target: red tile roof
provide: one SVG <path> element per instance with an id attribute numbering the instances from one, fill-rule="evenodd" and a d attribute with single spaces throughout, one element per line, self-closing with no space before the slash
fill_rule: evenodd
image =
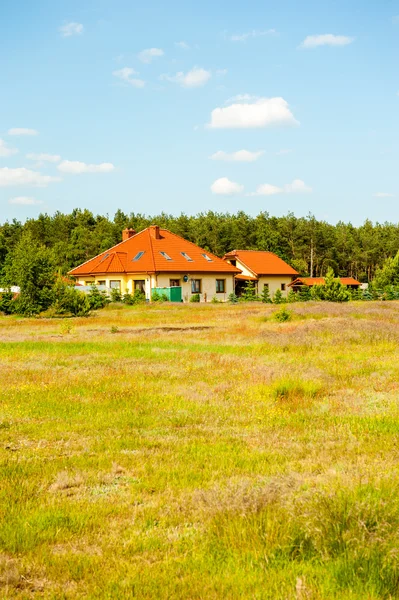
<path id="1" fill-rule="evenodd" d="M 298 272 L 275 254 L 268 251 L 234 250 L 224 255 L 224 260 L 230 260 L 228 259 L 238 260 L 258 277 L 262 275 L 298 275 Z"/>
<path id="2" fill-rule="evenodd" d="M 166 229 L 162 229 L 152 226 L 134 235 L 70 271 L 70 276 L 85 276 L 109 273 L 158 273 L 163 272 L 180 273 L 228 273 L 235 274 L 241 271 L 218 257 Z M 161 252 L 167 253 L 171 260 L 164 257 Z M 139 252 L 143 252 L 142 256 L 134 261 Z M 186 259 L 182 254 L 183 251 L 191 260 Z"/>
<path id="3" fill-rule="evenodd" d="M 309 287 L 316 285 L 325 285 L 325 278 L 319 277 L 299 277 L 290 283 L 289 286 L 307 285 Z M 346 277 L 342 278 L 339 278 L 340 283 L 345 286 L 352 285 L 361 285 L 360 282 L 351 277 Z"/>

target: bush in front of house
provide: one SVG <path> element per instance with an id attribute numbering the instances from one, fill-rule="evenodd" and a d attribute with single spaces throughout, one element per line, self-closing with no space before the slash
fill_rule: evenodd
<path id="1" fill-rule="evenodd" d="M 285 298 L 284 298 L 280 289 L 277 289 L 273 297 L 273 303 L 276 304 L 281 304 L 285 302 Z"/>
<path id="2" fill-rule="evenodd" d="M 190 302 L 195 303 L 199 303 L 200 301 L 200 294 L 198 293 L 194 294 L 193 294 L 190 299 Z"/>
<path id="3" fill-rule="evenodd" d="M 272 303 L 272 301 L 270 295 L 269 289 L 267 285 L 265 285 L 261 293 L 260 298 L 262 303 Z"/>
<path id="4" fill-rule="evenodd" d="M 166 294 L 164 293 L 160 293 L 156 290 L 154 290 L 151 297 L 153 302 L 167 302 L 168 300 L 168 298 Z"/>
<path id="5" fill-rule="evenodd" d="M 122 296 L 121 291 L 117 288 L 112 288 L 111 290 L 110 299 L 111 297 L 111 302 L 122 302 Z"/>
<path id="6" fill-rule="evenodd" d="M 245 286 L 240 297 L 240 301 L 247 302 L 252 302 L 260 300 L 256 293 L 255 283 L 252 281 L 247 281 Z"/>
<path id="7" fill-rule="evenodd" d="M 133 305 L 145 303 L 146 299 L 145 294 L 140 290 L 138 289 L 137 288 L 133 294 L 131 294 L 127 292 L 123 295 L 122 302 L 127 305 Z"/>
<path id="8" fill-rule="evenodd" d="M 101 309 L 105 307 L 110 301 L 105 291 L 100 291 L 96 285 L 92 285 L 90 291 L 87 295 L 90 307 L 93 310 Z M 119 290 L 117 290 L 119 293 L 120 294 Z"/>
<path id="9" fill-rule="evenodd" d="M 228 296 L 228 302 L 231 304 L 237 304 L 238 302 L 238 296 L 234 293 L 236 292 L 231 292 Z"/>

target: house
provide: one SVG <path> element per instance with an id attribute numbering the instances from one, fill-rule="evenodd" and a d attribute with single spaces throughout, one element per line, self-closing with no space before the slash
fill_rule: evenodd
<path id="1" fill-rule="evenodd" d="M 167 230 L 153 225 L 138 233 L 131 229 L 124 229 L 122 242 L 70 271 L 70 275 L 76 278 L 78 285 L 102 285 L 109 289 L 119 289 L 122 294 L 140 289 L 150 301 L 154 291 L 165 292 L 167 296 L 179 301 L 189 301 L 194 294 L 199 294 L 201 302 L 211 301 L 214 297 L 222 301 L 227 301 L 228 295 L 234 291 L 234 276 L 240 273 L 238 268 L 198 246 Z M 180 289 L 171 294 L 171 287 Z"/>
<path id="2" fill-rule="evenodd" d="M 287 292 L 287 287 L 299 273 L 275 254 L 268 251 L 238 250 L 234 250 L 227 253 L 223 258 L 227 263 L 240 269 L 241 273 L 235 277 L 236 285 L 236 292 L 238 296 L 248 281 L 254 281 L 258 295 L 262 293 L 263 289 L 267 286 L 272 297 L 278 289 L 285 296 Z"/>
<path id="3" fill-rule="evenodd" d="M 315 285 L 325 285 L 325 279 L 321 277 L 299 277 L 290 283 L 289 286 L 293 291 L 297 292 L 306 287 L 312 288 Z M 362 283 L 351 277 L 344 277 L 339 279 L 340 283 L 350 289 L 359 289 Z"/>

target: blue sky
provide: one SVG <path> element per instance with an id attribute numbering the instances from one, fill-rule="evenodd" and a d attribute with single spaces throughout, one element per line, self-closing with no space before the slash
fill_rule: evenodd
<path id="1" fill-rule="evenodd" d="M 0 221 L 38 216 L 40 212 L 70 211 L 76 206 L 112 216 L 118 207 L 127 212 L 191 214 L 206 210 L 257 213 L 263 209 L 276 216 L 292 211 L 299 216 L 310 213 L 334 223 L 340 220 L 361 224 L 365 219 L 399 221 L 399 76 L 397 61 L 399 54 L 399 1 L 344 0 L 217 2 L 102 0 L 16 0 L 3 4 L 0 25 L 2 48 L 0 56 Z"/>

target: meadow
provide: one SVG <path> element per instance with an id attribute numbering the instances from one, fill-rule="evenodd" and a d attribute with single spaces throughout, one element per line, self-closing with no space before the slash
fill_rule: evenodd
<path id="1" fill-rule="evenodd" d="M 280 307 L 258 304 L 110 306 L 85 319 L 0 318 L 0 598 L 274 599 L 333 599 L 369 600 L 399 598 L 399 302 L 353 302 L 342 304 L 308 302 L 289 306 L 293 319 L 279 324 L 273 315 Z"/>

